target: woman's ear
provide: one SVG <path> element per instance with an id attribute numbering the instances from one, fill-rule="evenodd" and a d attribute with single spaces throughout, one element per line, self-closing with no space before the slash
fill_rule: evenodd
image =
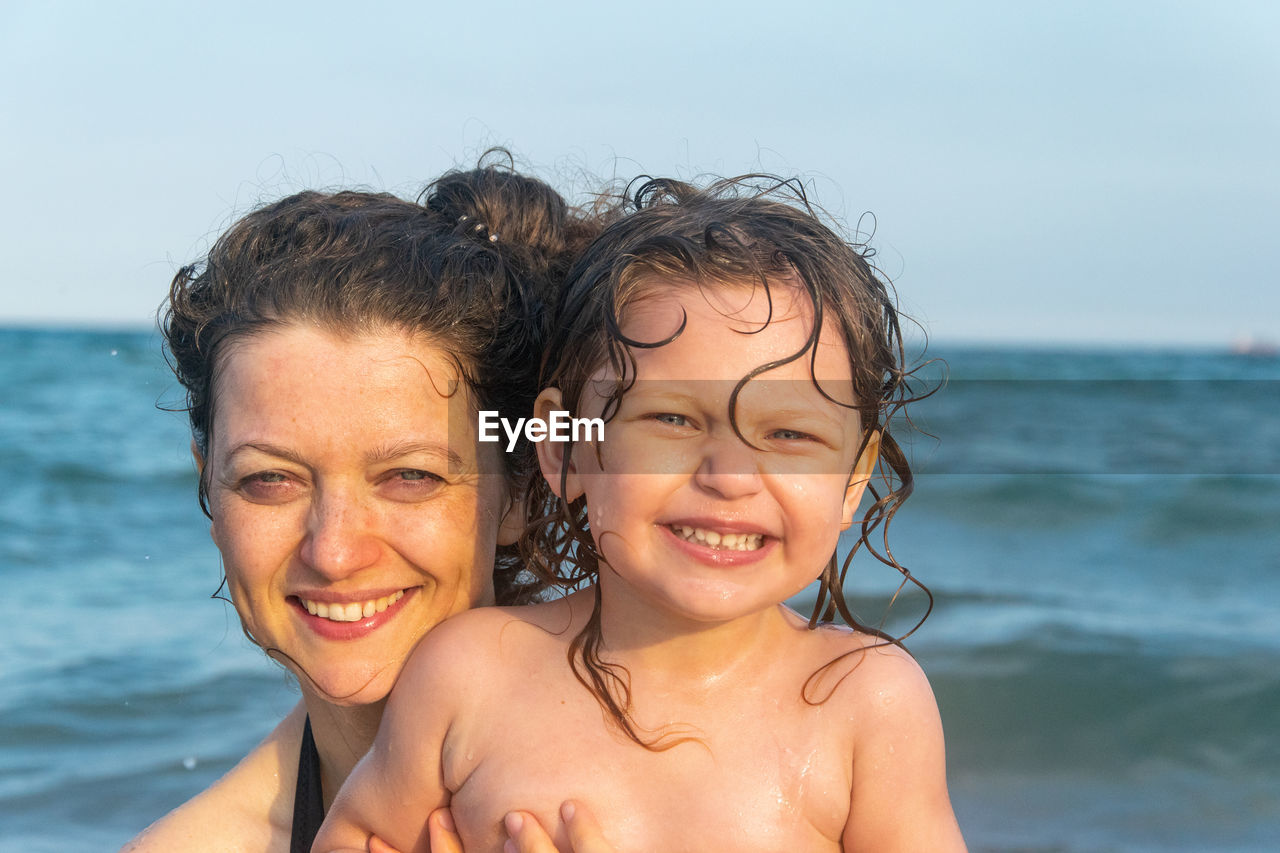
<path id="1" fill-rule="evenodd" d="M 517 542 L 525 526 L 526 495 L 513 492 L 509 504 L 500 522 L 496 542 L 499 546 L 512 545 Z"/>
<path id="2" fill-rule="evenodd" d="M 205 455 L 201 452 L 194 438 L 191 442 L 190 448 L 193 459 L 196 466 L 198 479 L 203 480 L 206 463 Z M 212 519 L 210 521 L 210 537 L 214 541 L 215 545 L 219 544 L 216 529 L 216 525 Z"/>
<path id="3" fill-rule="evenodd" d="M 537 456 L 542 474 L 553 493 L 568 504 L 581 495 L 583 491 L 568 449 L 572 446 L 569 442 L 544 440 L 536 443 Z M 551 387 L 543 390 L 536 399 L 534 415 L 549 423 L 552 411 L 563 411 L 563 403 L 560 389 Z M 562 475 L 564 488 L 562 493 Z"/>
<path id="4" fill-rule="evenodd" d="M 875 431 L 870 434 L 862 451 L 855 465 L 847 486 L 843 506 L 841 529 L 846 531 L 853 523 L 854 517 L 870 479 L 873 474 L 879 456 L 880 440 L 880 431 Z"/>

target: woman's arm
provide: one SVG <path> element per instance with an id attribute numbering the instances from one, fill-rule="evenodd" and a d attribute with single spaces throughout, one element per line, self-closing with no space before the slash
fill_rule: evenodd
<path id="1" fill-rule="evenodd" d="M 215 784 L 154 823 L 123 847 L 121 853 L 164 853 L 175 850 L 213 853 L 230 849 L 263 851 L 288 849 L 299 751 L 306 714 L 305 708 L 300 702 L 289 715 L 251 752 Z"/>

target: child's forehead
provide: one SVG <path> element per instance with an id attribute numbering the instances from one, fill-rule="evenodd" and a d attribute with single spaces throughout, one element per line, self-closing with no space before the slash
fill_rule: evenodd
<path id="1" fill-rule="evenodd" d="M 818 378 L 843 384 L 853 381 L 849 353 L 838 325 L 826 317 L 816 343 L 812 343 L 815 313 L 812 298 L 799 282 L 785 278 L 750 281 L 707 282 L 654 276 L 641 283 L 619 317 L 622 334 L 629 340 L 650 343 L 669 341 L 660 346 L 631 348 L 643 373 L 645 365 L 667 368 L 663 372 L 687 370 L 691 377 L 725 373 L 724 378 L 738 380 L 756 368 L 803 352 L 801 357 L 760 377 L 772 379 Z"/>
<path id="2" fill-rule="evenodd" d="M 754 332 L 771 323 L 798 322 L 808 329 L 812 328 L 813 300 L 799 283 L 790 279 L 752 280 L 702 281 L 679 277 L 649 276 L 640 282 L 622 312 L 621 319 L 623 323 L 649 320 L 653 314 L 669 314 L 679 318 L 682 312 L 691 310 L 744 332 Z"/>

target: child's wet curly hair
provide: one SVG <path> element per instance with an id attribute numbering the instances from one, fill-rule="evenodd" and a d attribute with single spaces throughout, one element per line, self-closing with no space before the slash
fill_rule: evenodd
<path id="1" fill-rule="evenodd" d="M 625 214 L 607 228 L 575 264 L 560 295 L 541 371 L 541 386 L 558 388 L 569 416 L 579 417 L 588 380 L 605 366 L 616 379 L 602 416 L 607 423 L 636 379 L 633 349 L 665 346 L 681 333 L 657 342 L 629 340 L 621 331 L 623 313 L 657 280 L 690 282 L 693 286 L 755 284 L 768 294 L 771 286 L 798 286 L 809 296 L 814 312 L 813 328 L 803 348 L 786 359 L 761 365 L 737 382 L 730 399 L 730 424 L 743 441 L 736 419 L 736 400 L 747 383 L 779 365 L 808 356 L 812 368 L 825 318 L 834 323 L 850 356 L 853 398 L 863 429 L 861 453 L 878 433 L 878 472 L 868 487 L 874 500 L 861 520 L 857 542 L 841 563 L 834 552 L 822 573 L 810 627 L 839 618 L 849 626 L 895 644 L 918 628 L 933 605 L 928 591 L 894 557 L 886 539 L 888 524 L 914 487 L 907 458 L 891 431 L 906 422 L 898 416 L 907 404 L 928 395 L 912 389 L 898 312 L 892 290 L 872 263 L 873 250 L 842 239 L 807 198 L 800 182 L 753 174 L 700 188 L 677 180 L 653 179 L 633 184 L 624 201 Z M 601 559 L 589 529 L 585 497 L 562 502 L 544 479 L 534 478 L 527 500 L 527 526 L 520 545 L 526 568 L 552 584 L 571 589 L 596 581 Z M 928 607 L 916 626 L 898 638 L 854 618 L 842 590 L 853 557 L 863 545 L 878 560 L 902 573 L 902 585 L 915 584 L 928 596 Z M 594 614 L 570 646 L 569 659 L 577 676 L 631 739 L 650 748 L 665 749 L 688 738 L 642 740 L 629 715 L 630 689 L 625 668 L 601 660 L 600 593 L 597 585 Z M 566 445 L 559 490 L 564 494 L 572 444 Z"/>

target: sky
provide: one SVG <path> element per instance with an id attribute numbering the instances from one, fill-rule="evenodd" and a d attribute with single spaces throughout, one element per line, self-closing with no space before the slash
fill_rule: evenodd
<path id="1" fill-rule="evenodd" d="M 10 202 L 0 207 L 0 325 L 150 326 L 176 267 L 199 258 L 222 229 L 256 205 L 301 189 L 358 186 L 410 196 L 447 168 L 471 164 L 488 145 L 507 145 L 522 164 L 578 199 L 602 182 L 645 174 L 691 178 L 762 170 L 805 180 L 816 200 L 847 226 L 866 232 L 905 309 L 937 342 L 1224 347 L 1243 338 L 1280 339 L 1280 3 L 1265 2 L 883 2 L 754 2 L 537 3 L 327 2 L 111 3 L 6 1 L 0 11 L 0 138 Z"/>

